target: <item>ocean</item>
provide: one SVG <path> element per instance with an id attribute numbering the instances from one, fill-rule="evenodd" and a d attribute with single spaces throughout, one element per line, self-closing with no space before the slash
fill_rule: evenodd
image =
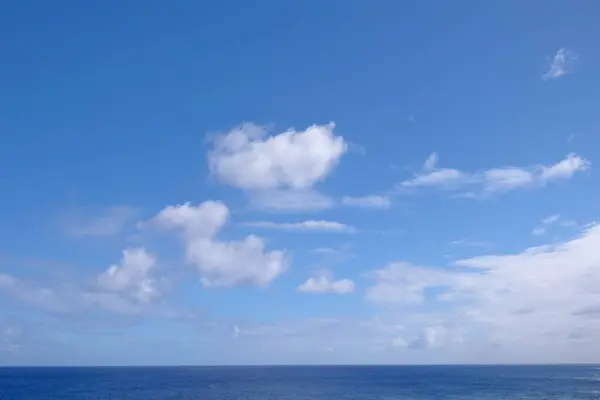
<path id="1" fill-rule="evenodd" d="M 309 400 L 358 399 L 362 400 L 459 399 L 600 399 L 600 367 L 592 366 L 342 366 L 278 367 L 134 367 L 38 368 L 0 368 L 0 400 L 83 399 L 103 400 L 108 399 L 143 400 L 173 399 L 236 400 Z"/>

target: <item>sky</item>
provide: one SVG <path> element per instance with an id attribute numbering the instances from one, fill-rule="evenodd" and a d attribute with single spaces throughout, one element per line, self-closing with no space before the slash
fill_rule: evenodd
<path id="1" fill-rule="evenodd" d="M 600 362 L 600 181 L 595 170 L 600 160 L 600 3 L 590 0 L 516 1 L 274 1 L 87 1 L 62 0 L 50 2 L 7 1 L 0 10 L 0 365 L 398 364 Z"/>

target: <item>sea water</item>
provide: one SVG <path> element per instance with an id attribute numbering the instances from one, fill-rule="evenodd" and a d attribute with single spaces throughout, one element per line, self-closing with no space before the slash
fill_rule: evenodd
<path id="1" fill-rule="evenodd" d="M 303 366 L 299 367 L 134 367 L 30 368 L 0 368 L 0 400 L 51 399 L 69 400 L 76 399 L 115 399 L 148 400 L 168 399 L 241 400 L 304 400 L 328 399 L 334 400 L 448 399 L 600 399 L 600 369 L 596 366 L 342 366 Z"/>

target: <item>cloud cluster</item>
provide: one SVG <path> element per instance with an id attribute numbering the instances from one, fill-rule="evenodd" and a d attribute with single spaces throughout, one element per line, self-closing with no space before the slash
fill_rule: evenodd
<path id="1" fill-rule="evenodd" d="M 405 263 L 393 263 L 371 274 L 376 283 L 367 290 L 367 298 L 381 304 L 401 306 L 432 304 L 451 309 L 457 315 L 463 315 L 465 325 L 470 323 L 470 328 L 480 325 L 489 326 L 490 337 L 500 343 L 534 339 L 539 343 L 569 345 L 574 339 L 591 341 L 599 335 L 593 331 L 600 327 L 600 309 L 597 305 L 600 299 L 600 254 L 596 250 L 600 244 L 600 225 L 591 225 L 575 238 L 559 244 L 530 248 L 516 254 L 482 256 L 457 261 L 451 268 L 425 268 Z"/>
<path id="2" fill-rule="evenodd" d="M 233 332 L 232 338 L 241 341 L 260 336 L 267 337 L 270 345 L 283 349 L 295 344 L 300 357 L 312 346 L 334 353 L 337 348 L 351 349 L 364 344 L 370 351 L 388 353 L 392 349 L 400 354 L 433 348 L 441 352 L 449 347 L 489 341 L 493 345 L 535 340 L 536 344 L 567 343 L 592 343 L 600 331 L 600 283 L 600 257 L 595 250 L 600 244 L 600 226 L 591 224 L 578 236 L 562 243 L 527 249 L 517 254 L 490 255 L 459 260 L 448 266 L 430 267 L 395 261 L 364 276 L 372 282 L 365 292 L 366 299 L 382 314 L 366 320 L 306 321 L 299 324 L 252 327 L 237 321 L 218 332 Z M 390 209 L 393 199 L 382 195 L 331 198 L 315 188 L 330 175 L 348 148 L 347 141 L 334 134 L 334 125 L 313 125 L 303 131 L 289 130 L 271 136 L 265 128 L 252 124 L 245 124 L 212 139 L 208 160 L 211 173 L 219 182 L 239 189 L 248 195 L 253 210 L 304 211 L 320 210 L 338 205 L 374 209 Z M 174 232 L 183 244 L 185 264 L 196 266 L 203 287 L 268 286 L 290 267 L 290 255 L 286 249 L 269 249 L 264 238 L 251 234 L 235 240 L 225 231 L 231 212 L 222 201 L 210 201 L 169 205 L 141 224 L 140 238 L 153 232 Z M 78 314 L 97 309 L 119 313 L 143 313 L 163 301 L 169 290 L 160 272 L 173 273 L 161 269 L 156 256 L 143 246 L 123 249 L 121 260 L 90 279 L 87 285 L 32 283 L 19 276 L 0 274 L 0 292 L 34 307 L 53 312 Z M 576 154 L 569 154 L 562 160 L 552 165 L 507 166 L 471 172 L 450 168 L 440 168 L 438 153 L 432 153 L 415 176 L 400 183 L 402 190 L 415 190 L 426 187 L 442 189 L 464 197 L 484 197 L 519 189 L 540 187 L 555 181 L 568 179 L 590 168 L 590 162 Z M 116 207 L 78 220 L 70 232 L 75 236 L 111 235 L 119 232 L 138 213 L 133 209 Z M 354 226 L 326 219 L 303 219 L 283 222 L 259 220 L 240 223 L 245 227 L 300 232 L 359 233 Z M 329 271 L 320 271 L 295 287 L 298 292 L 309 294 L 351 294 L 358 286 L 353 279 L 334 279 Z M 347 249 L 322 247 L 314 251 L 330 263 L 346 260 L 351 256 Z M 551 226 L 570 223 L 556 214 L 542 220 L 532 233 L 541 235 Z M 485 247 L 487 243 L 462 239 L 449 244 Z"/>
<path id="3" fill-rule="evenodd" d="M 437 168 L 438 155 L 434 152 L 425 162 L 422 170 L 412 178 L 402 181 L 399 186 L 404 189 L 412 189 L 428 187 L 442 189 L 447 191 L 460 192 L 463 197 L 484 197 L 507 192 L 512 190 L 543 186 L 553 181 L 570 179 L 577 172 L 586 171 L 592 165 L 589 161 L 573 153 L 567 155 L 565 159 L 549 166 L 539 165 L 524 167 L 507 166 L 474 172 L 467 172 L 450 168 Z"/>
<path id="4" fill-rule="evenodd" d="M 165 207 L 152 221 L 155 225 L 164 229 L 180 231 L 185 244 L 187 260 L 196 265 L 201 276 L 201 280 L 204 286 L 231 286 L 241 284 L 265 286 L 285 271 L 289 261 L 285 250 L 266 251 L 264 239 L 250 235 L 239 241 L 221 241 L 216 237 L 227 221 L 230 211 L 223 203 L 216 201 L 206 201 L 197 205 L 186 203 L 181 205 Z"/>

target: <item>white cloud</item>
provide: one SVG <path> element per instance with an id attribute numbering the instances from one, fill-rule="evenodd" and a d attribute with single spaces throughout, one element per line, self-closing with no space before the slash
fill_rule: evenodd
<path id="1" fill-rule="evenodd" d="M 250 235 L 239 241 L 219 241 L 216 236 L 226 223 L 230 211 L 223 203 L 215 201 L 207 201 L 196 206 L 189 203 L 165 208 L 154 218 L 154 223 L 166 229 L 178 229 L 182 231 L 186 250 L 186 257 L 189 262 L 193 263 L 198 267 L 203 285 L 208 286 L 232 286 L 241 284 L 258 285 L 265 286 L 287 269 L 288 259 L 286 252 L 282 250 L 266 252 L 264 240 L 254 235 Z"/>
<path id="2" fill-rule="evenodd" d="M 574 173 L 580 171 L 585 171 L 591 166 L 590 162 L 580 157 L 573 153 L 571 153 L 563 160 L 549 167 L 542 166 L 542 171 L 540 179 L 543 181 L 548 181 L 558 179 L 570 179 Z"/>
<path id="3" fill-rule="evenodd" d="M 349 206 L 361 207 L 368 208 L 373 208 L 386 209 L 391 207 L 391 201 L 388 197 L 384 196 L 376 195 L 369 195 L 371 196 L 355 197 L 351 197 L 347 196 L 342 198 L 342 204 Z"/>
<path id="4" fill-rule="evenodd" d="M 426 161 L 427 168 L 412 178 L 401 182 L 400 187 L 407 189 L 412 189 L 422 187 L 437 187 L 442 189 L 455 191 L 462 190 L 469 190 L 463 193 L 463 197 L 479 197 L 502 193 L 520 188 L 543 186 L 552 181 L 569 179 L 577 172 L 588 170 L 592 166 L 589 161 L 571 152 L 564 159 L 553 165 L 548 166 L 540 165 L 525 167 L 512 167 L 512 166 L 496 168 L 470 173 L 454 169 L 442 168 L 435 168 L 435 164 L 430 161 L 431 157 Z"/>
<path id="5" fill-rule="evenodd" d="M 394 262 L 381 269 L 372 272 L 369 276 L 375 281 L 374 285 L 368 288 L 366 293 L 367 299 L 373 302 L 384 305 L 418 305 L 425 302 L 425 289 L 429 287 L 446 284 L 449 276 L 447 271 L 440 269 L 421 267 L 405 262 Z"/>
<path id="6" fill-rule="evenodd" d="M 298 209 L 304 201 L 293 199 L 299 196 L 305 198 L 310 197 L 312 201 L 306 206 L 310 209 L 330 207 L 330 200 L 314 192 L 313 186 L 327 177 L 347 150 L 348 146 L 343 137 L 334 135 L 334 124 L 322 125 L 312 125 L 303 131 L 289 130 L 270 136 L 265 128 L 248 122 L 235 128 L 227 134 L 218 136 L 213 141 L 214 148 L 209 152 L 208 158 L 210 171 L 220 182 L 248 191 L 253 205 L 261 208 L 288 209 Z M 273 193 L 278 194 L 278 199 L 273 199 Z M 285 191 L 293 193 L 286 196 Z"/>
<path id="7" fill-rule="evenodd" d="M 373 273 L 375 284 L 367 290 L 368 298 L 379 303 L 403 306 L 425 304 L 429 307 L 443 306 L 447 313 L 461 317 L 462 326 L 474 332 L 485 332 L 487 340 L 499 344 L 510 344 L 511 348 L 529 349 L 538 345 L 553 351 L 568 352 L 578 345 L 587 346 L 596 340 L 600 322 L 600 308 L 596 307 L 600 300 L 600 253 L 596 250 L 600 244 L 600 226 L 595 224 L 585 229 L 579 236 L 562 243 L 531 248 L 515 254 L 481 256 L 457 261 L 451 268 L 440 269 L 418 267 L 407 263 L 394 263 Z"/>
<path id="8" fill-rule="evenodd" d="M 550 63 L 549 70 L 541 76 L 544 80 L 555 79 L 563 76 L 569 73 L 572 65 L 577 59 L 577 55 L 571 51 L 565 48 L 560 48 L 557 52 Z"/>
<path id="9" fill-rule="evenodd" d="M 560 216 L 559 214 L 555 214 L 547 217 L 542 220 L 542 224 L 547 225 L 557 222 L 560 218 Z"/>
<path id="10" fill-rule="evenodd" d="M 456 188 L 471 182 L 471 177 L 463 172 L 453 169 L 438 169 L 433 171 L 420 174 L 411 179 L 401 182 L 401 186 L 408 188 L 419 187 L 433 187 L 437 186 L 447 188 Z"/>
<path id="11" fill-rule="evenodd" d="M 346 294 L 353 292 L 355 289 L 355 284 L 351 279 L 333 280 L 325 274 L 317 277 L 312 277 L 297 287 L 299 292 L 321 294 L 325 293 Z"/>
<path id="12" fill-rule="evenodd" d="M 155 265 L 156 261 L 155 255 L 149 254 L 143 247 L 124 249 L 120 264 L 111 265 L 105 272 L 98 276 L 97 283 L 99 288 L 104 291 L 123 294 L 143 303 L 147 303 L 160 296 L 156 280 L 150 275 Z"/>
<path id="13" fill-rule="evenodd" d="M 209 155 L 209 165 L 211 172 L 223 182 L 242 189 L 272 189 L 283 188 L 306 189 L 325 178 L 335 166 L 347 149 L 347 145 L 342 137 L 333 135 L 334 123 L 326 125 L 313 125 L 303 131 L 288 130 L 273 136 L 267 136 L 267 131 L 262 127 L 252 124 L 244 124 L 224 135 L 217 137 L 214 143 L 214 148 Z"/>
<path id="14" fill-rule="evenodd" d="M 100 236 L 110 236 L 120 233 L 127 224 L 132 222 L 135 217 L 139 214 L 139 210 L 128 206 L 113 206 L 109 207 L 96 209 L 89 207 L 72 210 L 60 217 L 62 224 L 64 225 L 68 235 L 75 237 Z"/>
<path id="15" fill-rule="evenodd" d="M 296 231 L 316 231 L 329 232 L 352 233 L 356 232 L 356 228 L 338 222 L 322 220 L 308 220 L 303 222 L 293 223 L 279 223 L 267 221 L 257 221 L 244 223 L 244 225 L 252 227 L 270 229 L 274 229 Z"/>

